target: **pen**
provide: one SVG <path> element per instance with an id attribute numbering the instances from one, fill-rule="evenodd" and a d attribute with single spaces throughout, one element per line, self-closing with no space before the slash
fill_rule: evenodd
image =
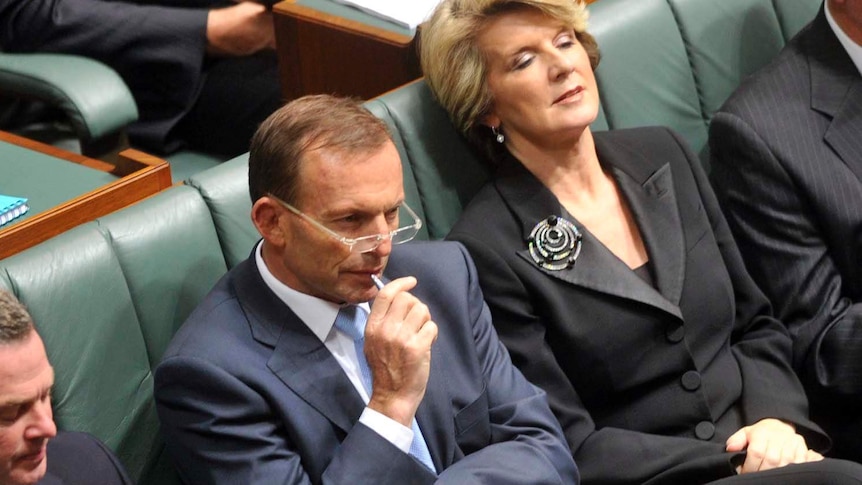
<path id="1" fill-rule="evenodd" d="M 382 289 L 384 287 L 384 283 L 374 274 L 371 274 L 371 278 L 373 282 L 378 289 Z"/>

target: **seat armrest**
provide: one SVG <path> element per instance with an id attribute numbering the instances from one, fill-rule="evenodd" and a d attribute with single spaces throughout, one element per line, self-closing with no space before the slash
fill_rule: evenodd
<path id="1" fill-rule="evenodd" d="M 37 99 L 59 108 L 66 113 L 78 138 L 84 141 L 95 140 L 107 135 L 121 131 L 127 124 L 138 119 L 138 111 L 131 93 L 125 83 L 114 70 L 96 60 L 65 54 L 13 54 L 0 52 L 0 92 Z"/>

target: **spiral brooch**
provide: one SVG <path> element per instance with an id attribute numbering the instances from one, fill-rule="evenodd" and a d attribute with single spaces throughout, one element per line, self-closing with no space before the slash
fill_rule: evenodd
<path id="1" fill-rule="evenodd" d="M 527 241 L 530 254 L 535 263 L 545 269 L 555 271 L 571 268 L 574 264 L 580 252 L 582 243 L 582 234 L 573 223 L 557 216 L 552 215 L 538 222 L 531 232 Z"/>

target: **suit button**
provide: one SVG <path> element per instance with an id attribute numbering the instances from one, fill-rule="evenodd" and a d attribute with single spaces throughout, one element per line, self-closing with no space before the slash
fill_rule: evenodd
<path id="1" fill-rule="evenodd" d="M 681 379 L 681 383 L 683 388 L 688 391 L 695 391 L 700 387 L 701 383 L 701 378 L 700 374 L 696 371 L 688 371 L 683 374 Z"/>
<path id="2" fill-rule="evenodd" d="M 666 337 L 669 342 L 674 343 L 678 343 L 683 340 L 685 335 L 685 331 L 682 325 L 674 325 L 668 327 L 666 331 Z"/>
<path id="3" fill-rule="evenodd" d="M 707 421 L 702 421 L 696 425 L 695 434 L 698 439 L 705 440 L 709 440 L 714 436 L 715 432 L 715 426 L 711 422 Z"/>

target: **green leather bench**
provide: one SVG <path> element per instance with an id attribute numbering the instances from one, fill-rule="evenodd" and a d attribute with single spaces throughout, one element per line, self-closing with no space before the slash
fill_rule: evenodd
<path id="1" fill-rule="evenodd" d="M 169 484 L 178 481 L 161 441 L 152 395 L 152 371 L 174 332 L 226 269 L 246 258 L 258 236 L 249 219 L 250 203 L 247 190 L 247 158 L 241 157 L 195 175 L 183 186 L 174 187 L 130 207 L 77 228 L 0 262 L 0 286 L 10 289 L 30 308 L 56 371 L 54 395 L 55 417 L 62 428 L 89 431 L 108 443 L 117 452 L 134 479 L 143 484 Z M 680 131 L 698 151 L 704 149 L 709 116 L 743 77 L 776 54 L 786 40 L 814 15 L 820 0 L 600 0 L 591 6 L 592 28 L 605 55 L 597 74 L 602 93 L 603 114 L 595 125 L 596 130 L 651 124 L 667 124 Z M 471 196 L 487 177 L 489 172 L 455 131 L 423 82 L 415 82 L 367 103 L 368 108 L 387 122 L 403 159 L 406 198 L 428 224 L 420 237 L 434 239 L 444 237 Z"/>

